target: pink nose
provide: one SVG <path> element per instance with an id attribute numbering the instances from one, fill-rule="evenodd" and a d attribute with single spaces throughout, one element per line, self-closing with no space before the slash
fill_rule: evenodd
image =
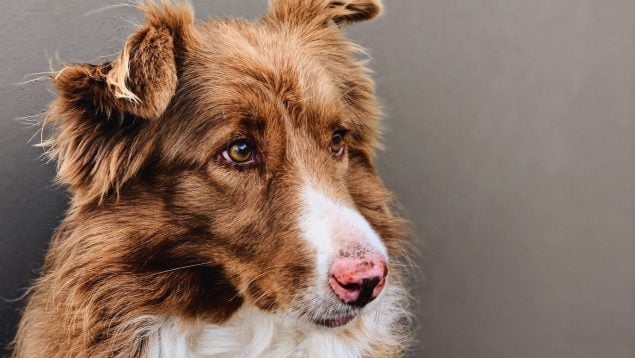
<path id="1" fill-rule="evenodd" d="M 333 291 L 344 303 L 362 307 L 377 297 L 384 287 L 387 274 L 387 270 L 385 258 L 381 255 L 377 254 L 370 254 L 360 258 L 354 258 L 344 257 L 336 259 L 331 268 L 329 280 L 329 283 Z"/>

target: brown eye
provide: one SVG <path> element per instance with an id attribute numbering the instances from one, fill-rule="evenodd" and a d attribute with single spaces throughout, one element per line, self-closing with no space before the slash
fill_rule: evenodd
<path id="1" fill-rule="evenodd" d="M 337 130 L 332 134 L 331 141 L 331 150 L 334 156 L 339 157 L 344 153 L 345 149 L 344 137 L 345 133 L 343 130 Z"/>
<path id="2" fill-rule="evenodd" d="M 254 162 L 254 150 L 252 145 L 249 141 L 241 139 L 231 143 L 225 151 L 223 151 L 222 155 L 224 159 L 231 163 L 240 164 L 248 164 Z"/>

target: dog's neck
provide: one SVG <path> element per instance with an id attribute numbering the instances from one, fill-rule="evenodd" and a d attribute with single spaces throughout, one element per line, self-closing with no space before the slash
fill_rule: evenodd
<path id="1" fill-rule="evenodd" d="M 204 324 L 187 327 L 176 318 L 148 319 L 148 323 L 155 322 L 143 334 L 147 340 L 147 357 L 290 357 L 294 356 L 311 357 L 348 357 L 385 356 L 396 354 L 401 344 L 400 337 L 395 331 L 395 326 L 399 324 L 398 320 L 403 317 L 399 309 L 395 309 L 399 289 L 395 289 L 392 295 L 387 295 L 377 302 L 372 303 L 378 307 L 361 315 L 344 327 L 336 328 L 328 328 L 300 322 L 295 318 L 278 314 L 267 313 L 246 304 L 228 321 L 222 325 Z"/>

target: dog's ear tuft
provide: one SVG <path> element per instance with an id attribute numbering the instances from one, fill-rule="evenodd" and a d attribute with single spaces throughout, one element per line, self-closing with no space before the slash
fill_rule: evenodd
<path id="1" fill-rule="evenodd" d="M 379 15 L 382 10 L 382 5 L 380 0 L 270 0 L 269 9 L 269 17 L 281 22 L 301 24 L 318 22 L 322 24 L 327 24 L 331 22 L 338 24 L 352 23 L 371 19 Z"/>
<path id="2" fill-rule="evenodd" d="M 53 84 L 58 94 L 49 111 L 46 124 L 53 128 L 50 139 L 42 145 L 50 147 L 51 156 L 58 161 L 58 180 L 69 185 L 75 200 L 88 201 L 98 198 L 102 199 L 111 192 L 118 192 L 122 185 L 137 174 L 150 154 L 152 136 L 143 130 L 162 116 L 176 91 L 179 61 L 194 33 L 193 13 L 185 3 L 176 5 L 162 0 L 158 3 L 146 1 L 139 6 L 147 21 L 127 39 L 123 49 L 115 60 L 96 65 L 83 63 L 69 65 L 61 69 L 53 78 Z"/>
<path id="3" fill-rule="evenodd" d="M 382 5 L 380 0 L 350 0 L 348 1 L 344 0 L 342 1 L 330 1 L 329 6 L 331 12 L 335 23 L 351 23 L 373 19 L 381 13 L 382 9 Z"/>

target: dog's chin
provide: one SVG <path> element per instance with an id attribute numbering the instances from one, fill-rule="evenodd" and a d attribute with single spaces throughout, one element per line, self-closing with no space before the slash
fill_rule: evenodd
<path id="1" fill-rule="evenodd" d="M 383 296 L 381 295 L 364 307 L 345 304 L 338 299 L 329 295 L 317 294 L 312 293 L 297 300 L 297 302 L 303 302 L 298 308 L 296 305 L 292 311 L 299 313 L 298 318 L 306 323 L 316 326 L 327 328 L 331 328 L 346 327 L 367 312 L 380 308 L 376 306 L 377 302 L 381 301 Z"/>
<path id="2" fill-rule="evenodd" d="M 345 326 L 357 317 L 357 314 L 352 314 L 348 313 L 350 314 L 338 315 L 330 317 L 326 317 L 315 320 L 313 323 L 320 326 L 331 328 L 335 328 Z"/>

